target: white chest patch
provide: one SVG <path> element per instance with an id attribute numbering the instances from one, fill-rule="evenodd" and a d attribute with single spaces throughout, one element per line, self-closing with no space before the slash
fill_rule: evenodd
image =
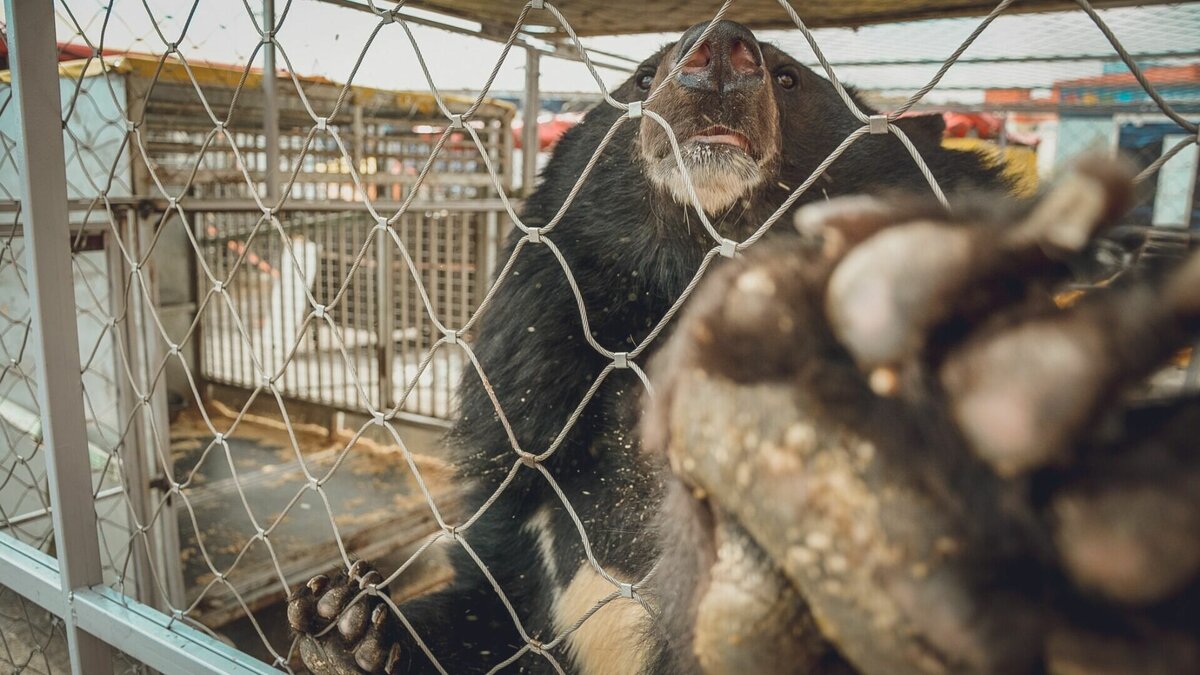
<path id="1" fill-rule="evenodd" d="M 632 599 L 616 597 L 590 615 L 566 640 L 566 649 L 580 675 L 639 675 L 645 672 L 648 656 L 645 642 L 642 637 L 645 622 L 648 618 L 645 609 Z M 556 600 L 554 607 L 554 623 L 557 634 L 574 626 L 603 599 L 611 595 L 615 589 L 611 582 L 601 577 L 588 563 L 580 566 L 569 585 Z"/>

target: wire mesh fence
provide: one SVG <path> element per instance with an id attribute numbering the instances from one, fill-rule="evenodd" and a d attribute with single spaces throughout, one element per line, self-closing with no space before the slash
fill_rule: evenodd
<path id="1" fill-rule="evenodd" d="M 290 2 L 265 14 L 248 4 L 181 3 L 169 9 L 63 0 L 54 7 L 60 33 L 58 81 L 33 84 L 60 89 L 70 250 L 90 484 L 101 574 L 81 618 L 103 616 L 152 640 L 115 644 L 160 671 L 180 670 L 173 657 L 203 643 L 201 663 L 297 670 L 300 665 L 279 603 L 311 576 L 365 557 L 388 560 L 382 582 L 414 592 L 437 584 L 441 548 L 462 546 L 492 583 L 524 643 L 514 654 L 488 654 L 479 665 L 497 672 L 531 654 L 562 673 L 564 641 L 609 603 L 642 603 L 643 578 L 623 578 L 592 555 L 587 530 L 546 464 L 608 377 L 627 368 L 649 388 L 641 364 L 712 263 L 750 248 L 784 217 L 846 149 L 870 135 L 893 135 L 940 200 L 946 196 L 897 121 L 956 75 L 960 59 L 1013 4 L 1004 0 L 956 40 L 949 54 L 927 54 L 930 76 L 879 115 L 864 115 L 841 86 L 842 69 L 787 0 L 778 3 L 860 126 L 744 241 L 729 240 L 706 214 L 685 171 L 686 189 L 711 246 L 683 292 L 636 345 L 601 345 L 588 329 L 588 307 L 555 230 L 618 127 L 629 124 L 661 125 L 682 165 L 675 132 L 655 107 L 657 89 L 642 102 L 615 101 L 571 26 L 572 14 L 541 0 L 516 4 L 496 62 L 477 64 L 483 81 L 473 98 L 442 96 L 429 68 L 437 47 L 417 41 L 401 4 L 347 9 L 362 30 L 343 84 L 299 74 L 288 36 L 310 28 L 289 23 Z M 413 415 L 427 421 L 454 417 L 459 379 L 477 379 L 489 392 L 505 384 L 478 365 L 472 331 L 500 285 L 523 283 L 511 270 L 518 256 L 538 245 L 549 249 L 571 287 L 582 324 L 580 339 L 608 361 L 553 440 L 538 448 L 520 445 L 494 393 L 495 416 L 508 430 L 512 448 L 508 477 L 477 513 L 456 513 L 456 482 L 443 462 L 414 451 Z M 0 270 L 0 540 L 55 555 L 53 475 L 48 476 L 32 336 L 42 322 L 29 297 L 28 226 L 21 180 L 27 167 L 14 91 L 9 78 L 0 90 L 0 192 L 4 226 Z M 621 115 L 548 222 L 525 223 L 512 196 L 512 106 L 488 99 L 492 83 L 533 12 L 545 12 L 571 37 L 596 92 Z M 525 471 L 557 492 L 606 591 L 555 634 L 533 633 L 464 535 Z M 1116 81 L 1076 83 L 1102 92 L 1135 92 L 1145 109 L 1136 116 L 1054 113 L 1056 158 L 1071 156 L 1098 143 L 1131 150 L 1142 161 L 1144 202 L 1133 217 L 1148 225 L 1195 225 L 1198 133 L 1194 112 L 1169 83 L 1139 65 L 1088 2 L 1080 0 L 1072 19 L 1096 29 L 1126 70 Z M 0 663 L 22 672 L 61 672 L 73 632 L 62 620 L 66 604 L 48 613 L 7 577 L 0 577 Z M 419 93 L 369 90 L 354 81 L 364 58 L 385 39 L 407 44 L 427 89 Z M 191 58 L 207 48 L 191 32 L 198 14 L 219 13 L 258 41 L 224 65 Z M 302 403 L 344 412 L 347 429 L 311 429 L 302 424 Z M 131 45 L 113 44 L 112 25 L 146 27 Z M 515 226 L 523 235 L 508 259 L 499 259 L 501 235 Z M 712 18 L 737 18 L 736 2 L 712 3 Z M 1044 111 L 1009 105 L 1004 123 Z M 217 400 L 213 384 L 239 388 L 242 398 Z M 217 637 L 235 642 L 241 652 L 221 651 Z M 93 626 L 94 634 L 113 644 L 118 638 Z M 422 627 L 404 624 L 419 643 Z M 398 604 L 385 600 L 402 623 Z"/>

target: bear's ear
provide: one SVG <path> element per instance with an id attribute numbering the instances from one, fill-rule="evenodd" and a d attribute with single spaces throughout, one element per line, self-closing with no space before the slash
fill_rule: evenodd
<path id="1" fill-rule="evenodd" d="M 946 127 L 945 120 L 941 114 L 928 114 L 900 118 L 894 124 L 902 129 L 915 144 L 928 143 L 940 146 Z"/>

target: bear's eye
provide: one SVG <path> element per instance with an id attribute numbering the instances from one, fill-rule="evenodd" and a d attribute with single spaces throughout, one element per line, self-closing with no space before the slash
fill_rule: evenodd
<path id="1" fill-rule="evenodd" d="M 654 79 L 654 73 L 647 73 L 640 73 L 637 77 L 636 83 L 638 88 L 644 91 L 648 91 L 650 89 Z"/>
<path id="2" fill-rule="evenodd" d="M 797 83 L 797 79 L 795 75 L 786 71 L 780 71 L 775 74 L 775 78 L 778 84 L 785 89 L 791 89 L 795 87 Z"/>

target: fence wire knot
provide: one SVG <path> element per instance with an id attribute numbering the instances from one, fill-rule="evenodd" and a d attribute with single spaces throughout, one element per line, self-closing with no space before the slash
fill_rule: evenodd
<path id="1" fill-rule="evenodd" d="M 881 114 L 878 114 L 869 116 L 869 133 L 875 135 L 885 134 L 888 133 L 889 124 L 887 115 Z"/>
<path id="2" fill-rule="evenodd" d="M 457 345 L 459 341 L 459 336 L 457 331 L 453 329 L 447 328 L 444 331 L 444 337 L 447 343 L 451 345 Z"/>
<path id="3" fill-rule="evenodd" d="M 631 119 L 637 119 L 643 116 L 643 101 L 633 101 L 628 104 L 628 117 Z"/>
<path id="4" fill-rule="evenodd" d="M 630 583 L 619 583 L 618 586 L 620 597 L 631 599 L 633 598 L 633 585 Z"/>
<path id="5" fill-rule="evenodd" d="M 544 0 L 531 0 L 530 4 L 530 8 L 536 10 L 540 10 L 545 9 L 545 4 Z"/>
<path id="6" fill-rule="evenodd" d="M 538 244 L 542 242 L 542 233 L 541 228 L 536 227 L 532 227 L 527 229 L 527 238 L 530 243 Z"/>
<path id="7" fill-rule="evenodd" d="M 319 117 L 316 122 L 316 127 L 318 131 L 325 131 L 327 128 L 328 118 L 324 117 Z"/>
<path id="8" fill-rule="evenodd" d="M 721 241 L 720 250 L 719 252 L 722 257 L 733 258 L 737 252 L 737 242 L 726 238 Z"/>
<path id="9" fill-rule="evenodd" d="M 450 114 L 451 129 L 463 129 L 464 125 L 463 114 Z"/>
<path id="10" fill-rule="evenodd" d="M 620 369 L 625 369 L 629 367 L 628 352 L 616 352 L 613 356 L 614 367 Z"/>

